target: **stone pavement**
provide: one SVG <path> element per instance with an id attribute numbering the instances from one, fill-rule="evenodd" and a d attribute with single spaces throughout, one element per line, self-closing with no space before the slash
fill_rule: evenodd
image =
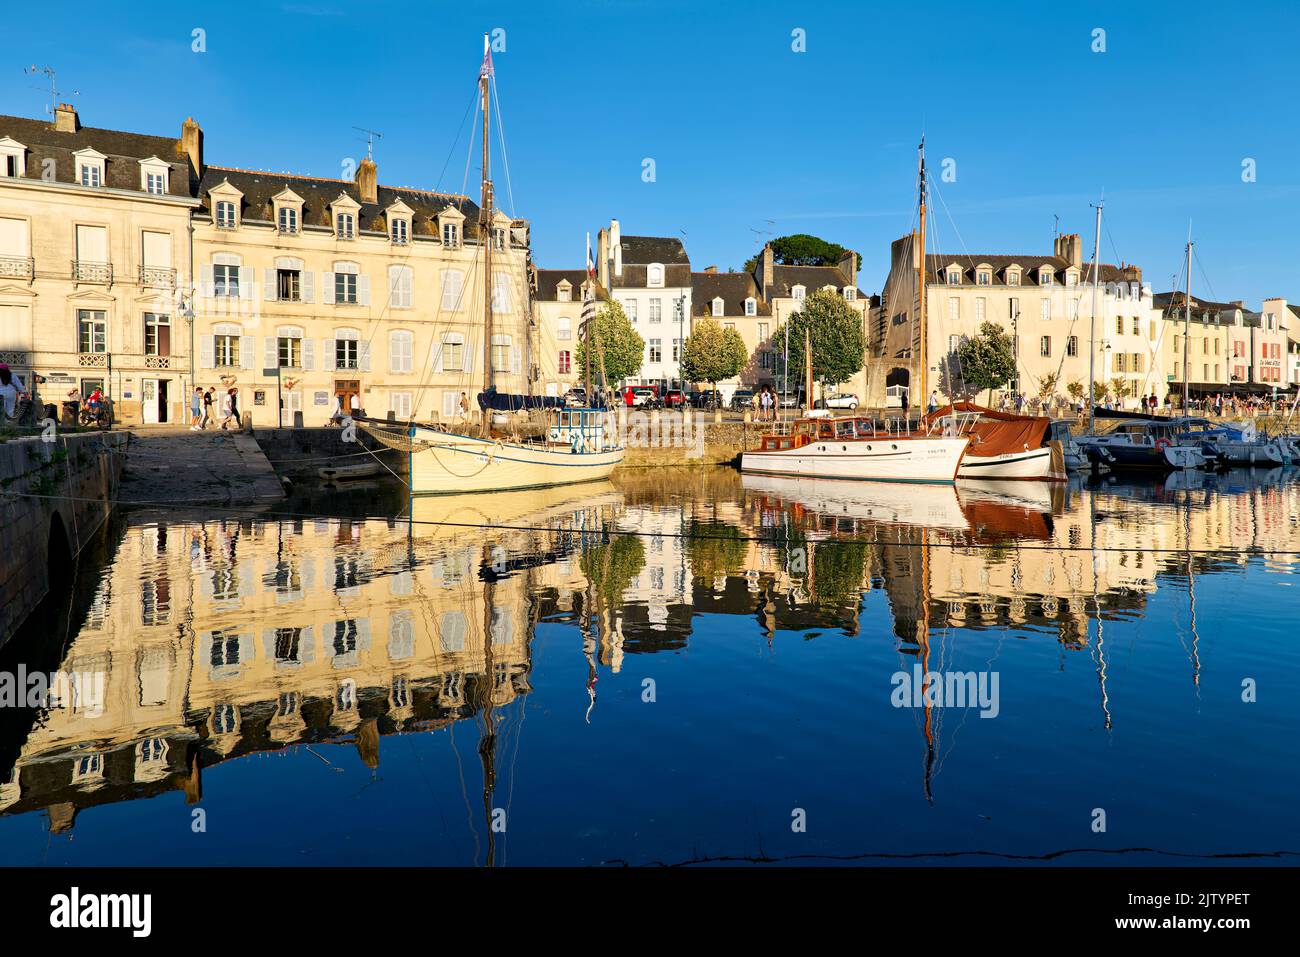
<path id="1" fill-rule="evenodd" d="M 240 432 L 210 430 L 198 433 L 174 427 L 170 429 L 132 430 L 118 501 L 118 505 L 183 504 L 218 506 L 274 503 L 284 498 L 283 486 L 253 436 Z"/>

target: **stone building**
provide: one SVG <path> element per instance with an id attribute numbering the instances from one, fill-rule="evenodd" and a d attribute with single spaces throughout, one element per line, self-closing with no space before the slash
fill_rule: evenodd
<path id="1" fill-rule="evenodd" d="M 178 137 L 148 135 L 82 126 L 76 109 L 64 103 L 55 109 L 53 121 L 0 115 L 0 360 L 11 366 L 25 389 L 35 373 L 45 378 L 39 397 L 48 404 L 101 388 L 113 402 L 117 419 L 126 423 L 164 423 L 184 420 L 190 374 L 191 330 L 186 293 L 191 281 L 189 227 L 202 168 L 202 133 L 193 120 L 186 120 Z"/>
<path id="2" fill-rule="evenodd" d="M 578 366 L 579 335 L 583 302 L 589 289 L 598 301 L 607 300 L 607 293 L 582 269 L 534 269 L 532 273 L 532 316 L 536 344 L 535 391 L 548 396 L 562 396 L 570 389 L 584 382 L 584 370 Z"/>

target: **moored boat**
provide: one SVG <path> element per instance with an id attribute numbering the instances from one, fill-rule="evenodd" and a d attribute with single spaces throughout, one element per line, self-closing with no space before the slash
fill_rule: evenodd
<path id="1" fill-rule="evenodd" d="M 776 423 L 772 432 L 764 435 L 758 448 L 742 452 L 741 472 L 809 478 L 930 483 L 954 483 L 969 441 L 968 436 L 911 434 L 904 425 L 894 429 L 879 429 L 871 419 L 863 417 L 829 418 L 802 418 L 789 423 Z"/>
<path id="2" fill-rule="evenodd" d="M 959 401 L 926 414 L 921 422 L 932 428 L 945 421 L 949 422 L 949 431 L 969 438 L 969 443 L 958 470 L 958 478 L 1043 481 L 1066 481 L 1067 476 L 1062 445 L 1051 438 L 1052 420 L 1047 417 L 1025 416 L 1000 412 L 965 401 Z"/>

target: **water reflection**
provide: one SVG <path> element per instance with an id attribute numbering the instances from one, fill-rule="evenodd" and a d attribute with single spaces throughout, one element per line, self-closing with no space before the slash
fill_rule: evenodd
<path id="1" fill-rule="evenodd" d="M 381 516 L 226 517 L 195 522 L 135 515 L 115 530 L 109 557 L 88 570 L 85 600 L 72 606 L 64 634 L 46 619 L 3 651 L 3 667 L 102 676 L 102 682 L 34 708 L 8 708 L 1 731 L 0 816 L 45 814 L 51 834 L 69 833 L 86 810 L 177 791 L 188 805 L 204 803 L 204 775 L 238 758 L 292 751 L 337 768 L 340 744 L 378 781 L 390 736 L 465 727 L 475 742 L 479 782 L 460 782 L 478 863 L 497 864 L 502 755 L 518 753 L 526 699 L 540 682 L 590 727 L 627 704 L 598 690 L 634 657 L 708 650 L 719 621 L 733 621 L 738 635 L 764 649 L 836 635 L 876 640 L 872 608 L 885 607 L 897 667 L 944 668 L 981 635 L 1054 638 L 1061 671 L 1069 655 L 1083 655 L 1096 679 L 1092 721 L 1114 728 L 1110 626 L 1142 621 L 1151 597 L 1164 588 L 1187 593 L 1174 624 L 1186 653 L 1186 678 L 1199 688 L 1202 662 L 1195 601 L 1198 579 L 1261 559 L 1269 570 L 1292 572 L 1297 546 L 1298 485 L 1283 473 L 1175 474 L 1160 484 L 963 483 L 957 487 L 874 485 L 744 476 L 723 470 L 637 474 L 613 484 L 405 502 Z M 943 724 L 959 718 L 928 707 L 914 715 L 924 759 L 918 780 L 927 803 L 935 800 L 934 779 L 955 739 Z M 704 654 L 698 666 L 728 705 L 764 710 L 726 687 L 727 669 Z M 537 732 L 542 749 L 580 746 L 559 729 Z M 534 661 L 541 628 L 556 636 L 549 668 Z M 753 678 L 770 695 L 785 681 L 778 662 Z M 567 862 L 563 843 L 537 851 L 542 860 Z M 814 774 L 824 754 L 803 754 L 800 773 Z M 679 835 L 687 846 L 697 826 L 683 817 Z M 337 510 L 329 499 L 294 507 Z M 883 683 L 888 658 L 872 658 Z M 866 689 L 859 661 L 852 678 Z"/>

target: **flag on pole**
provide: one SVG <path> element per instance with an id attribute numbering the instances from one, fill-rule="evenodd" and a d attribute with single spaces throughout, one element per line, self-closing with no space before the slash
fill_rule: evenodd
<path id="1" fill-rule="evenodd" d="M 589 230 L 586 234 L 586 266 L 589 279 L 595 277 L 595 266 L 591 250 L 590 235 Z"/>
<path id="2" fill-rule="evenodd" d="M 480 76 L 493 77 L 493 67 L 489 35 L 484 33 L 484 56 L 481 67 Z"/>

